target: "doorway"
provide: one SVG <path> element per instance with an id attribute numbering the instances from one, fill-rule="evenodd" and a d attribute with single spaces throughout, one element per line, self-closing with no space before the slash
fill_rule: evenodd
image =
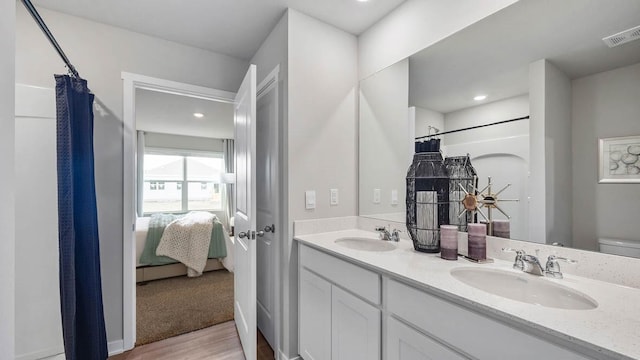
<path id="1" fill-rule="evenodd" d="M 233 204 L 233 184 L 226 182 L 227 174 L 232 172 L 234 124 L 233 104 L 143 89 L 135 89 L 136 169 L 137 173 L 136 184 L 136 347 L 233 320 L 234 280 L 234 243 L 230 224 L 233 218 L 229 214 Z"/>
<path id="2" fill-rule="evenodd" d="M 124 94 L 124 204 L 124 217 L 123 238 L 125 239 L 123 252 L 124 256 L 123 265 L 124 283 L 123 298 L 124 349 L 128 350 L 134 347 L 136 340 L 136 267 L 137 263 L 135 231 L 137 222 L 139 202 L 137 194 L 155 186 L 156 191 L 161 188 L 166 191 L 168 186 L 173 186 L 175 192 L 184 189 L 185 183 L 178 189 L 179 185 L 175 181 L 170 184 L 167 180 L 161 185 L 159 180 L 154 183 L 153 179 L 149 179 L 144 188 L 138 188 L 140 183 L 136 181 L 142 175 L 138 174 L 136 154 L 139 153 L 138 146 L 138 128 L 136 122 L 137 103 L 142 97 L 143 92 L 152 92 L 163 95 L 185 96 L 190 98 L 223 104 L 232 104 L 235 94 L 229 92 L 180 83 L 123 72 Z M 271 237 L 267 251 L 258 252 L 258 263 L 268 264 L 269 274 L 265 277 L 271 282 L 264 292 L 264 296 L 261 304 L 259 299 L 258 308 L 267 308 L 270 322 L 274 330 L 269 332 L 269 344 L 276 350 L 279 339 L 278 328 L 279 317 L 277 304 L 278 298 L 279 278 L 276 274 L 277 255 L 279 251 L 278 242 Z M 279 214 L 277 210 L 273 214 L 273 225 L 279 224 Z M 264 174 L 270 178 L 278 175 L 270 170 Z M 179 204 L 184 204 L 186 198 L 182 197 Z M 270 168 L 277 165 L 277 162 L 266 166 Z M 225 214 L 216 214 L 219 218 L 223 218 Z M 272 120 L 276 121 L 275 127 L 277 130 L 277 116 Z M 273 181 L 274 185 L 278 183 L 276 177 Z M 174 206 L 178 206 L 178 202 L 174 200 Z M 205 183 L 204 179 L 200 184 Z"/>

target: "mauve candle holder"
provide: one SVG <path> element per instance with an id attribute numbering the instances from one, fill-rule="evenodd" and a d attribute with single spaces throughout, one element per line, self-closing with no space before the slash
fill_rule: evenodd
<path id="1" fill-rule="evenodd" d="M 486 225 L 474 223 L 475 224 L 468 224 L 468 257 L 474 260 L 486 260 Z"/>
<path id="2" fill-rule="evenodd" d="M 506 238 L 510 238 L 510 221 L 508 220 L 494 220 L 493 223 L 493 236 L 497 237 Z"/>
<path id="3" fill-rule="evenodd" d="M 440 236 L 441 258 L 447 260 L 458 260 L 458 226 L 454 225 L 440 225 Z"/>

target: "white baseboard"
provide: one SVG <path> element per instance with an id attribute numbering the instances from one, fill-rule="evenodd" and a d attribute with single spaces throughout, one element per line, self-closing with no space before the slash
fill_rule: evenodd
<path id="1" fill-rule="evenodd" d="M 14 360 L 65 360 L 64 352 L 64 348 L 60 347 L 61 348 L 53 348 L 16 356 Z M 118 340 L 107 343 L 108 351 L 108 355 L 111 356 L 119 354 L 124 352 L 123 344 L 124 344 L 123 340 Z"/>
<path id="2" fill-rule="evenodd" d="M 289 358 L 282 350 L 278 350 L 278 353 L 277 360 L 304 360 L 301 358 L 302 357 L 298 355 L 292 358 Z"/>
<path id="3" fill-rule="evenodd" d="M 120 340 L 113 341 L 108 343 L 107 345 L 108 349 L 108 355 L 111 356 L 123 353 L 124 351 L 124 340 L 120 339 Z"/>
<path id="4" fill-rule="evenodd" d="M 54 347 L 33 352 L 25 354 L 19 354 L 21 355 L 16 354 L 15 360 L 36 360 L 40 359 L 45 360 L 56 360 L 60 359 L 64 360 L 64 349 L 61 345 L 61 347 Z"/>

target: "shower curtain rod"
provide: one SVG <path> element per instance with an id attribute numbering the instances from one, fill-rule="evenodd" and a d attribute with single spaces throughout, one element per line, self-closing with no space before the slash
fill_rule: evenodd
<path id="1" fill-rule="evenodd" d="M 433 134 L 417 137 L 416 136 L 415 140 L 419 140 L 434 137 L 443 135 L 453 133 L 469 130 L 474 129 L 490 126 L 502 124 L 521 120 L 529 119 L 531 117 L 527 115 L 527 116 L 522 117 L 513 119 L 505 120 L 487 124 L 474 126 L 465 128 L 447 131 L 440 133 Z"/>
<path id="2" fill-rule="evenodd" d="M 31 15 L 37 24 L 48 39 L 51 44 L 67 66 L 69 72 L 76 78 L 80 78 L 79 74 L 66 55 L 47 26 L 30 0 L 21 0 L 27 10 Z"/>

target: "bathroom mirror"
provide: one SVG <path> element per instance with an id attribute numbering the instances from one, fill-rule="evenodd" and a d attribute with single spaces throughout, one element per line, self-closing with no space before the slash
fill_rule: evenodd
<path id="1" fill-rule="evenodd" d="M 490 176 L 494 193 L 511 183 L 499 196 L 504 200 L 515 199 L 519 202 L 503 202 L 500 206 L 511 218 L 511 238 L 546 243 L 556 243 L 588 250 L 598 250 L 598 238 L 613 238 L 640 241 L 640 237 L 632 228 L 640 209 L 640 184 L 598 184 L 598 138 L 640 135 L 640 101 L 640 40 L 609 47 L 602 39 L 640 25 L 640 3 L 633 0 L 615 0 L 611 2 L 575 0 L 556 1 L 521 0 L 360 82 L 359 183 L 359 215 L 386 221 L 405 222 L 405 176 L 414 151 L 414 138 L 531 116 L 531 118 L 438 136 L 444 156 L 469 155 L 478 174 L 480 190 L 486 186 Z M 493 211 L 494 219 L 506 218 L 501 212 Z"/>

